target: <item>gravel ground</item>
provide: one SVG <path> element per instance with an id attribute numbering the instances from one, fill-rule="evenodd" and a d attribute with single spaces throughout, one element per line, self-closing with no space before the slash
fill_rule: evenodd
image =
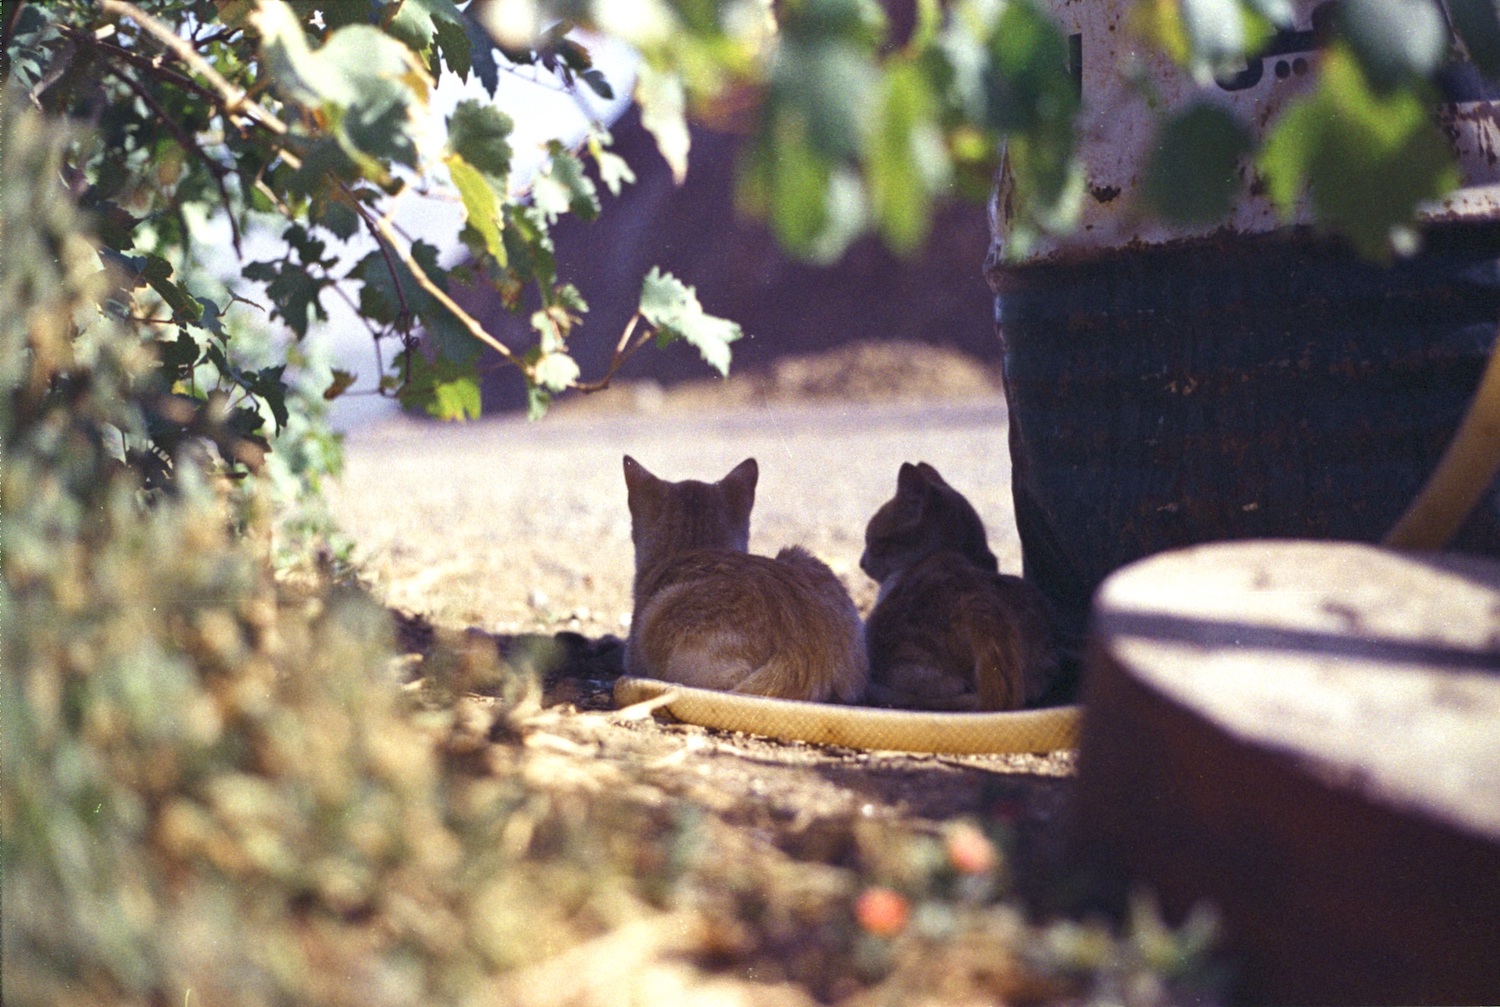
<path id="1" fill-rule="evenodd" d="M 1004 570 L 1019 572 L 1020 554 L 1010 497 L 1004 401 L 992 395 L 950 402 L 768 403 L 718 410 L 660 410 L 653 414 L 566 409 L 535 424 L 511 416 L 456 427 L 402 419 L 355 431 L 347 440 L 347 474 L 331 496 L 336 517 L 359 544 L 363 564 L 388 605 L 427 617 L 435 623 L 505 634 L 573 629 L 588 636 L 622 635 L 628 626 L 634 560 L 620 457 L 628 452 L 662 478 L 717 480 L 747 456 L 759 460 L 761 475 L 752 521 L 752 552 L 773 553 L 783 545 L 802 544 L 831 564 L 865 611 L 874 601 L 875 586 L 858 568 L 865 523 L 893 492 L 900 462 L 928 461 L 970 498 L 989 525 L 991 545 Z"/>

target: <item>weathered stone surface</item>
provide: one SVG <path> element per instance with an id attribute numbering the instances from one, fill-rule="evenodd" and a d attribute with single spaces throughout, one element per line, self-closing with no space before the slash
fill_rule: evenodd
<path id="1" fill-rule="evenodd" d="M 1500 999 L 1500 649 L 1500 563 L 1455 557 L 1399 554 L 1350 543 L 1245 542 L 1193 548 L 1144 560 L 1109 578 L 1095 600 L 1078 807 L 1078 848 L 1101 876 L 1105 900 L 1142 885 L 1155 890 L 1170 913 L 1184 912 L 1201 899 L 1215 903 L 1225 916 L 1229 945 L 1242 964 L 1237 995 L 1246 1002 L 1391 1003 L 1492 1003 Z"/>

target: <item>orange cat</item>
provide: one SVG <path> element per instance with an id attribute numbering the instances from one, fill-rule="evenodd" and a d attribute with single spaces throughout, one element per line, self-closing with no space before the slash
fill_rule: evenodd
<path id="1" fill-rule="evenodd" d="M 718 483 L 663 481 L 626 455 L 624 465 L 636 558 L 633 613 L 625 660 L 626 673 L 696 686 L 791 699 L 855 701 L 864 693 L 868 672 L 859 616 L 847 590 L 827 566 L 800 548 L 784 548 L 774 559 L 748 554 L 749 522 L 759 470 L 754 459 L 745 460 Z"/>
<path id="2" fill-rule="evenodd" d="M 965 497 L 947 484 L 930 464 L 902 464 L 895 497 L 881 507 L 868 524 L 861 568 L 881 585 L 879 599 L 866 625 L 866 642 L 871 661 L 870 701 L 884 705 L 947 710 L 1010 710 L 1040 698 L 1057 672 L 1058 664 L 1046 598 L 1021 578 L 999 574 L 980 519 Z"/>

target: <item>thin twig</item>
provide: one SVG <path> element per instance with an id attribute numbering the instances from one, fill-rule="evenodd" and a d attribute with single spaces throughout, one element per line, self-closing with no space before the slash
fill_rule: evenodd
<path id="1" fill-rule="evenodd" d="M 480 323 L 461 307 L 439 286 L 432 280 L 418 262 L 411 255 L 401 251 L 396 230 L 385 217 L 373 218 L 380 232 L 411 271 L 418 283 L 425 291 L 453 314 L 475 338 L 496 350 L 507 360 L 521 367 L 521 362 L 510 349 L 486 331 Z"/>
<path id="2" fill-rule="evenodd" d="M 631 340 L 642 317 L 637 311 L 630 320 L 617 343 L 610 363 L 603 377 L 595 381 L 587 382 L 575 382 L 571 387 L 575 390 L 585 393 L 597 392 L 608 388 L 613 377 L 626 360 L 636 352 L 654 333 L 648 327 L 632 344 Z"/>
<path id="3" fill-rule="evenodd" d="M 160 57 L 150 57 L 96 37 L 92 33 L 65 25 L 59 25 L 58 30 L 72 42 L 87 44 L 93 48 L 125 61 L 156 78 L 186 89 L 216 104 L 221 100 L 216 92 L 193 79 L 164 65 Z"/>
<path id="4" fill-rule="evenodd" d="M 185 150 L 193 155 L 207 167 L 217 187 L 231 228 L 232 242 L 237 258 L 243 258 L 241 235 L 230 196 L 224 179 L 227 169 L 211 158 L 190 134 L 186 132 L 145 87 L 120 68 L 106 63 L 111 72 L 126 84 L 151 110 Z"/>
<path id="5" fill-rule="evenodd" d="M 272 113 L 255 103 L 248 101 L 246 93 L 221 75 L 189 42 L 179 36 L 159 20 L 126 0 L 99 0 L 101 8 L 107 13 L 128 17 L 149 33 L 153 35 L 175 55 L 210 83 L 219 93 L 227 113 L 256 120 L 279 135 L 286 135 L 290 128 Z"/>
<path id="6" fill-rule="evenodd" d="M 413 316 L 402 284 L 400 275 L 391 256 L 391 248 L 395 243 L 382 240 L 382 235 L 375 218 L 346 184 L 340 184 L 350 206 L 366 225 L 385 263 L 398 299 L 400 316 L 408 327 Z"/>

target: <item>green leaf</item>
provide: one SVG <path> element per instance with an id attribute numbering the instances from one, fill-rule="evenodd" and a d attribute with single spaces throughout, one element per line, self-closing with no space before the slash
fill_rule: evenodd
<path id="1" fill-rule="evenodd" d="M 159 341 L 158 346 L 158 359 L 168 378 L 169 385 L 191 377 L 192 370 L 203 356 L 199 345 L 185 329 L 180 329 L 177 338 L 171 341 Z"/>
<path id="2" fill-rule="evenodd" d="M 512 159 L 512 150 L 509 140 L 515 126 L 512 118 L 492 105 L 473 100 L 464 100 L 459 103 L 448 120 L 448 149 L 485 175 L 499 197 L 506 198 Z"/>
<path id="3" fill-rule="evenodd" d="M 312 319 L 326 321 L 328 317 L 320 302 L 321 291 L 333 283 L 328 278 L 312 275 L 305 266 L 287 260 L 250 263 L 242 272 L 247 279 L 264 282 L 273 305 L 273 315 L 282 318 L 299 339 L 305 338 Z"/>
<path id="4" fill-rule="evenodd" d="M 612 141 L 608 132 L 595 132 L 590 134 L 587 143 L 590 154 L 594 158 L 600 178 L 613 196 L 618 196 L 623 185 L 634 183 L 635 179 L 634 173 L 625 159 L 606 149 L 605 145 Z"/>
<path id="5" fill-rule="evenodd" d="M 361 162 L 360 155 L 378 160 L 392 160 L 414 167 L 417 153 L 406 109 L 417 93 L 408 60 L 409 50 L 400 42 L 371 25 L 356 24 L 334 30 L 320 48 L 313 50 L 292 9 L 282 0 L 264 0 L 253 18 L 261 35 L 261 53 L 272 79 L 292 100 L 323 115 L 332 133 L 350 148 L 348 152 Z"/>
<path id="6" fill-rule="evenodd" d="M 462 18 L 457 24 L 444 20 L 436 23 L 434 36 L 435 50 L 441 57 L 448 70 L 460 79 L 467 78 L 473 68 L 473 44 Z"/>
<path id="7" fill-rule="evenodd" d="M 565 390 L 575 382 L 581 373 L 579 366 L 570 356 L 562 352 L 543 353 L 533 366 L 531 373 L 535 382 L 554 392 Z"/>
<path id="8" fill-rule="evenodd" d="M 654 267 L 644 280 L 639 308 L 641 316 L 657 330 L 658 334 L 668 340 L 682 339 L 697 348 L 705 361 L 722 375 L 727 376 L 731 357 L 730 344 L 743 336 L 739 325 L 726 319 L 706 314 L 699 303 L 694 289 L 683 284 L 674 277 Z"/>
<path id="9" fill-rule="evenodd" d="M 990 35 L 987 123 L 1003 132 L 1032 134 L 1038 136 L 1069 131 L 1079 103 L 1076 83 L 1069 70 L 1069 45 L 1053 22 L 1029 0 L 1013 0 L 1005 6 Z"/>
<path id="10" fill-rule="evenodd" d="M 477 419 L 481 413 L 481 395 L 477 377 L 466 374 L 435 383 L 433 400 L 427 410 L 438 419 L 448 420 Z"/>
<path id="11" fill-rule="evenodd" d="M 1005 155 L 1012 180 L 1017 226 L 1022 229 L 1060 230 L 1071 226 L 1081 209 L 1084 187 L 1082 172 L 1075 160 L 1073 125 L 1080 103 L 1077 84 L 1069 70 L 1069 46 L 1057 27 L 1029 0 L 1013 0 L 1005 6 L 990 35 L 986 95 L 986 124 L 1006 135 Z"/>
<path id="12" fill-rule="evenodd" d="M 583 220 L 591 221 L 598 216 L 600 206 L 596 188 L 585 172 L 581 161 L 558 140 L 548 142 L 550 163 L 546 171 L 538 175 L 533 183 L 533 197 L 537 207 L 551 220 L 565 212 L 571 212 Z"/>
<path id="13" fill-rule="evenodd" d="M 446 163 L 455 187 L 459 192 L 468 225 L 478 233 L 487 251 L 502 267 L 508 262 L 502 234 L 503 218 L 503 203 L 482 173 L 456 154 L 446 157 Z"/>
<path id="14" fill-rule="evenodd" d="M 246 375 L 245 387 L 269 407 L 278 431 L 285 428 L 289 419 L 287 402 L 288 388 L 283 376 L 287 365 L 282 364 L 264 368 Z"/>
<path id="15" fill-rule="evenodd" d="M 1241 183 L 1240 160 L 1251 148 L 1252 142 L 1248 132 L 1229 111 L 1202 101 L 1177 114 L 1163 126 L 1145 174 L 1142 197 L 1168 221 L 1181 224 L 1210 223 L 1228 214 Z"/>
<path id="16" fill-rule="evenodd" d="M 398 359 L 398 366 L 404 366 L 406 372 L 397 399 L 406 409 L 420 409 L 441 420 L 453 421 L 479 418 L 481 411 L 481 394 L 476 370 L 472 364 L 462 364 L 440 356 L 434 361 L 429 361 L 422 353 L 413 351 Z"/>
<path id="17" fill-rule="evenodd" d="M 1338 12 L 1340 29 L 1376 91 L 1387 92 L 1412 78 L 1427 78 L 1446 56 L 1448 35 L 1442 14 L 1431 0 L 1343 0 Z"/>
<path id="18" fill-rule="evenodd" d="M 871 207 L 887 244 L 900 255 L 914 252 L 928 236 L 934 190 L 945 184 L 950 173 L 942 136 L 935 122 L 937 107 L 926 78 L 915 64 L 901 61 L 890 68 L 883 83 L 883 95 L 865 157 Z"/>
<path id="19" fill-rule="evenodd" d="M 167 260 L 157 255 L 149 253 L 143 256 L 140 277 L 159 295 L 172 311 L 175 321 L 196 322 L 202 315 L 203 307 L 184 286 L 172 280 L 173 267 Z"/>
<path id="20" fill-rule="evenodd" d="M 395 17 L 391 19 L 387 31 L 417 53 L 428 49 L 441 25 L 446 24 L 454 28 L 462 29 L 463 16 L 452 0 L 401 0 Z"/>
<path id="21" fill-rule="evenodd" d="M 1393 252 L 1393 239 L 1413 221 L 1416 209 L 1424 201 L 1440 198 L 1460 183 L 1451 148 L 1431 116 L 1432 96 L 1416 89 L 1399 89 L 1382 96 L 1369 84 L 1349 48 L 1338 42 L 1324 55 L 1318 89 L 1294 101 L 1282 115 L 1264 145 L 1257 163 L 1270 195 L 1285 216 L 1291 216 L 1304 189 L 1309 189 L 1318 222 L 1345 234 L 1363 255 L 1387 260 Z"/>
<path id="22" fill-rule="evenodd" d="M 556 265 L 553 247 L 545 215 L 536 207 L 510 203 L 505 206 L 505 227 L 503 233 L 510 271 L 521 280 L 534 280 L 539 286 L 550 288 L 556 279 Z"/>
<path id="23" fill-rule="evenodd" d="M 503 267 L 509 258 L 502 237 L 504 206 L 509 198 L 509 176 L 512 152 L 508 139 L 514 126 L 511 118 L 492 106 L 466 99 L 458 105 L 449 120 L 448 148 L 451 152 L 446 160 L 455 186 L 459 191 L 469 224 L 480 236 L 489 254 Z"/>
<path id="24" fill-rule="evenodd" d="M 850 163 L 858 157 L 880 90 L 880 76 L 871 52 L 838 40 L 825 42 L 784 42 L 778 51 L 772 70 L 769 113 L 775 120 L 790 119 L 799 123 L 807 142 L 829 161 L 836 164 Z"/>
<path id="25" fill-rule="evenodd" d="M 323 400 L 332 401 L 340 397 L 352 387 L 358 379 L 356 374 L 334 367 L 332 371 L 332 381 L 322 394 Z"/>
<path id="26" fill-rule="evenodd" d="M 1449 0 L 1449 7 L 1457 32 L 1461 37 L 1474 63 L 1485 76 L 1494 77 L 1500 76 L 1500 9 L 1493 0 Z"/>
<path id="27" fill-rule="evenodd" d="M 641 110 L 641 124 L 655 138 L 659 152 L 670 168 L 676 183 L 680 185 L 686 177 L 690 144 L 690 136 L 686 119 L 686 100 L 682 79 L 675 74 L 656 70 L 644 61 L 638 68 L 634 97 Z"/>
<path id="28" fill-rule="evenodd" d="M 350 270 L 348 277 L 362 282 L 359 298 L 360 313 L 370 320 L 397 327 L 399 331 L 409 331 L 411 322 L 419 322 L 425 329 L 433 346 L 444 358 L 469 365 L 481 355 L 483 346 L 450 311 L 421 288 L 411 271 L 402 260 L 394 256 L 388 259 L 377 250 L 368 254 Z M 410 247 L 412 256 L 437 286 L 446 290 L 446 274 L 438 265 L 436 247 L 419 240 Z M 403 302 L 412 316 L 404 324 L 400 314 Z"/>

